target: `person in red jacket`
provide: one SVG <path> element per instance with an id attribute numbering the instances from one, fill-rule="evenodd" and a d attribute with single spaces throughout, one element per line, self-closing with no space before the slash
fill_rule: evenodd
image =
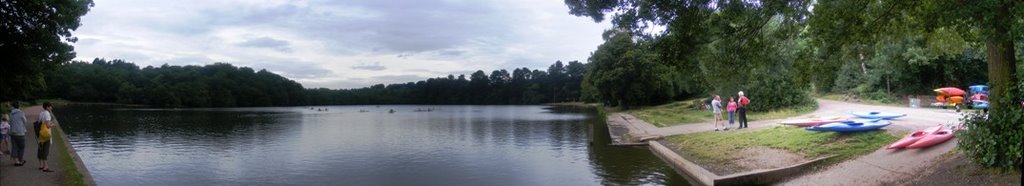
<path id="1" fill-rule="evenodd" d="M 736 129 L 748 128 L 748 125 L 746 115 L 746 108 L 750 101 L 746 96 L 745 96 L 743 91 L 739 91 L 738 93 L 739 97 L 739 102 L 737 110 L 739 127 Z"/>

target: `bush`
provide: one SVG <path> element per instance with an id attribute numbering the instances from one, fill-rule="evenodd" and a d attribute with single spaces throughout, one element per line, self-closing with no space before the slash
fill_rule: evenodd
<path id="1" fill-rule="evenodd" d="M 744 91 L 751 100 L 749 107 L 750 111 L 767 111 L 785 108 L 793 108 L 815 104 L 808 94 L 805 87 L 797 86 L 791 74 L 785 73 L 786 74 L 769 75 L 765 75 L 752 81 L 748 91 Z"/>
<path id="2" fill-rule="evenodd" d="M 960 131 L 957 135 L 960 141 L 958 147 L 975 162 L 986 166 L 1008 169 L 1011 168 L 1021 169 L 1022 161 L 1022 137 L 1024 137 L 1024 110 L 1017 104 L 1020 94 L 1009 94 L 1014 96 L 1008 96 L 995 101 L 1000 101 L 1004 104 L 1003 108 L 992 110 L 988 116 L 981 114 L 970 114 L 961 119 L 966 130 Z M 1009 92 L 1016 92 L 1012 90 Z"/>

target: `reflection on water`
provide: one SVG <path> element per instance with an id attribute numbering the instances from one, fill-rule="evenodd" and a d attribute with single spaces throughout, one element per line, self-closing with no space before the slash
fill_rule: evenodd
<path id="1" fill-rule="evenodd" d="M 324 111 L 302 107 L 189 109 L 112 108 L 108 106 L 73 106 L 66 108 L 58 108 L 55 113 L 99 185 L 245 185 L 249 184 L 298 185 L 314 184 L 373 185 L 590 185 L 687 184 L 685 180 L 645 149 L 608 146 L 607 128 L 592 112 L 569 109 L 549 109 L 537 106 L 333 106 Z M 431 112 L 414 112 L 429 107 Z M 388 109 L 395 109 L 397 113 L 389 114 Z"/>

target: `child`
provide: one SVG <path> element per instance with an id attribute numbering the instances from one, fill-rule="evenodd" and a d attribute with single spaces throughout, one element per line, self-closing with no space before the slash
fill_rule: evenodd
<path id="1" fill-rule="evenodd" d="M 735 114 L 737 107 L 737 103 L 736 103 L 734 98 L 730 96 L 729 102 L 727 106 L 727 109 L 729 121 L 729 127 L 728 127 L 726 127 L 726 130 L 730 130 L 729 129 L 732 125 L 733 127 Z"/>
<path id="2" fill-rule="evenodd" d="M 720 98 L 719 96 L 715 95 L 713 101 L 712 99 L 711 106 L 713 111 L 714 119 L 714 123 L 715 131 L 719 131 L 719 127 L 718 129 L 719 124 L 722 119 L 721 107 Z M 724 122 L 721 126 L 725 127 Z"/>
<path id="3" fill-rule="evenodd" d="M 2 155 L 8 154 L 7 149 L 7 141 L 6 136 L 11 126 L 8 122 L 8 118 L 6 114 L 4 114 L 0 119 L 0 157 L 2 157 Z"/>

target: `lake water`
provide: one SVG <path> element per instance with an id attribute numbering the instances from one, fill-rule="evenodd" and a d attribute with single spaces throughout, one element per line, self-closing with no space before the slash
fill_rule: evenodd
<path id="1" fill-rule="evenodd" d="M 555 109 L 539 106 L 332 106 L 326 111 L 311 110 L 306 107 L 188 109 L 153 109 L 104 106 L 70 106 L 56 108 L 54 112 L 68 134 L 72 143 L 99 185 L 687 185 L 687 181 L 645 148 L 608 146 L 607 128 L 593 111 L 578 109 Z M 414 112 L 431 107 L 432 112 Z"/>

